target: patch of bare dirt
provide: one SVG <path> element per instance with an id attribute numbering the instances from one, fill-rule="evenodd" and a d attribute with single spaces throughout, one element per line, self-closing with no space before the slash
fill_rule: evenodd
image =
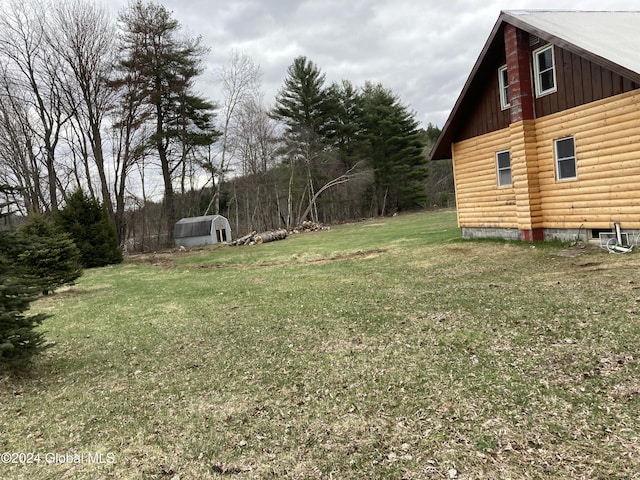
<path id="1" fill-rule="evenodd" d="M 597 245 L 581 242 L 577 243 L 564 249 L 560 250 L 556 253 L 557 256 L 566 257 L 575 257 L 580 256 L 586 253 L 591 253 L 596 252 L 600 250 Z"/>
<path id="2" fill-rule="evenodd" d="M 156 266 L 168 267 L 173 266 L 173 261 L 177 253 L 178 252 L 155 252 L 151 253 L 145 253 L 129 255 L 125 258 L 128 263 L 141 264 L 150 264 Z"/>
<path id="3" fill-rule="evenodd" d="M 125 258 L 127 262 L 135 264 L 148 264 L 163 268 L 191 268 L 212 269 L 228 267 L 243 268 L 260 267 L 283 266 L 301 264 L 321 264 L 333 261 L 351 260 L 362 258 L 372 258 L 387 251 L 387 249 L 373 249 L 369 250 L 362 250 L 345 254 L 316 258 L 307 258 L 295 256 L 289 261 L 242 264 L 226 264 L 210 263 L 198 265 L 192 265 L 176 266 L 173 261 L 177 256 L 184 255 L 182 251 L 156 252 L 130 255 Z M 189 252 L 195 251 L 195 249 L 190 249 Z"/>
<path id="4" fill-rule="evenodd" d="M 206 264 L 198 265 L 197 268 L 207 269 L 211 269 L 227 267 L 241 268 L 262 267 L 285 266 L 304 264 L 322 264 L 335 261 L 349 260 L 367 258 L 373 258 L 382 253 L 386 252 L 388 249 L 373 249 L 371 250 L 361 251 L 340 255 L 334 255 L 326 257 L 314 258 L 306 258 L 295 256 L 289 261 L 270 262 L 243 264 Z"/>

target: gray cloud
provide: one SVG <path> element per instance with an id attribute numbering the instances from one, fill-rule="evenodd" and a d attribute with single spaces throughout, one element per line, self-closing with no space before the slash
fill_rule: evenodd
<path id="1" fill-rule="evenodd" d="M 266 101 L 272 102 L 286 75 L 286 70 L 296 56 L 303 55 L 315 62 L 326 75 L 328 82 L 346 79 L 359 86 L 366 81 L 379 82 L 399 96 L 406 105 L 416 112 L 417 119 L 425 125 L 430 122 L 442 127 L 501 10 L 506 9 L 539 9 L 630 10 L 628 0 L 514 0 L 510 1 L 486 0 L 251 0 L 218 1 L 202 0 L 157 0 L 173 12 L 190 36 L 201 35 L 204 44 L 212 49 L 206 61 L 207 69 L 199 84 L 199 91 L 213 100 L 221 100 L 215 70 L 225 64 L 232 49 L 248 54 L 264 71 L 263 85 Z M 111 3 L 111 9 L 126 6 L 126 0 L 116 0 Z"/>

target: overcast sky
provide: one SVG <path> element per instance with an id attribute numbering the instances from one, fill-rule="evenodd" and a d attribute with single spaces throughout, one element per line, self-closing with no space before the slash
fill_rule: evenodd
<path id="1" fill-rule="evenodd" d="M 285 78 L 287 68 L 297 56 L 305 56 L 316 64 L 325 75 L 328 83 L 345 79 L 360 87 L 366 81 L 379 83 L 393 91 L 415 114 L 424 127 L 430 122 L 442 128 L 501 10 L 540 9 L 633 10 L 630 0 L 516 0 L 508 1 L 474 0 L 155 0 L 170 10 L 189 36 L 202 36 L 203 43 L 211 49 L 206 61 L 207 68 L 198 85 L 199 92 L 214 101 L 222 100 L 215 70 L 227 63 L 232 49 L 246 54 L 263 70 L 263 87 L 266 102 L 271 105 Z M 115 12 L 128 4 L 128 0 L 111 0 L 108 7 Z"/>

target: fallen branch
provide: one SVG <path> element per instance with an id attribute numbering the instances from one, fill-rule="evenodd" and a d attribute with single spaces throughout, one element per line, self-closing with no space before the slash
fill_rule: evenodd
<path id="1" fill-rule="evenodd" d="M 349 169 L 346 173 L 328 182 L 317 191 L 309 201 L 309 205 L 301 216 L 300 218 L 305 220 L 311 211 L 312 207 L 319 196 L 326 190 L 334 186 L 342 184 L 348 182 L 352 179 L 357 177 L 365 173 L 365 172 L 350 173 L 357 167 L 360 162 L 357 162 L 354 166 Z"/>

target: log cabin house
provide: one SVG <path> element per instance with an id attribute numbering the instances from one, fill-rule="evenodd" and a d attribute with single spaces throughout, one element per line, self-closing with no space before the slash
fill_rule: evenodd
<path id="1" fill-rule="evenodd" d="M 640 242 L 640 12 L 548 11 L 503 11 L 495 24 L 431 153 L 431 160 L 453 159 L 458 221 L 464 238 L 497 237 L 527 240 L 557 240 L 596 239 L 604 232 L 624 232 L 629 243 Z"/>

